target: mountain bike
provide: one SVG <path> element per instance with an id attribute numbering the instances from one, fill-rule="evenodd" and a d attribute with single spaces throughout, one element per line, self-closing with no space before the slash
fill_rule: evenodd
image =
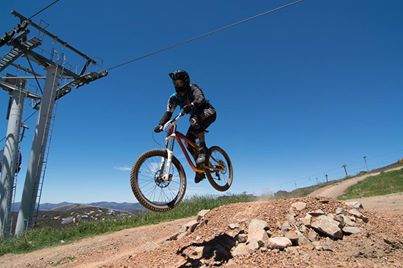
<path id="1" fill-rule="evenodd" d="M 164 149 L 147 151 L 138 157 L 131 170 L 130 180 L 132 191 L 139 202 L 145 207 L 153 211 L 160 212 L 171 210 L 179 204 L 185 195 L 186 187 L 186 175 L 183 167 L 180 161 L 174 155 L 174 149 L 175 141 L 179 144 L 191 169 L 195 172 L 200 173 L 204 173 L 212 186 L 219 191 L 225 191 L 229 189 L 232 183 L 233 177 L 233 170 L 230 158 L 226 152 L 221 148 L 217 146 L 213 146 L 209 148 L 206 156 L 206 163 L 203 169 L 197 167 L 192 161 L 188 151 L 183 142 L 195 150 L 197 145 L 177 130 L 176 121 L 186 113 L 181 112 L 171 120 L 164 125 L 163 129 L 166 133 L 165 144 Z"/>

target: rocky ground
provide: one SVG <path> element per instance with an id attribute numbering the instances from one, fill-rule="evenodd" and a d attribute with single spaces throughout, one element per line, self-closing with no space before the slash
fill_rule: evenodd
<path id="1" fill-rule="evenodd" d="M 202 211 L 198 219 L 185 224 L 181 231 L 156 248 L 113 264 L 106 265 L 103 267 L 210 267 L 214 266 L 229 267 L 402 267 L 403 259 L 403 230 L 402 217 L 396 218 L 386 218 L 367 211 L 363 210 L 359 204 L 346 204 L 333 199 L 321 198 L 305 198 L 297 200 L 281 200 L 230 205 L 209 211 Z"/>

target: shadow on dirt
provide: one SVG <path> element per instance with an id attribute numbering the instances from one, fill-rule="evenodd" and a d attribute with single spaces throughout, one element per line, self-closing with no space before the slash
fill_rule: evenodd
<path id="1" fill-rule="evenodd" d="M 236 244 L 236 240 L 235 238 L 224 233 L 219 235 L 208 241 L 204 241 L 199 243 L 194 242 L 178 250 L 177 254 L 185 258 L 186 262 L 180 266 L 181 268 L 188 267 L 199 267 L 203 266 L 207 264 L 214 265 L 220 265 L 225 263 L 232 258 L 231 250 Z"/>

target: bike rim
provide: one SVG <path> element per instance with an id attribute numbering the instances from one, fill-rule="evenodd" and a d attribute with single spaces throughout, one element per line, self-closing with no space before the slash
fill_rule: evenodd
<path id="1" fill-rule="evenodd" d="M 175 201 L 180 192 L 181 186 L 181 178 L 179 175 L 179 171 L 173 163 L 171 164 L 171 168 L 169 177 L 168 181 L 162 179 L 165 172 L 165 167 L 161 174 L 160 168 L 162 159 L 164 159 L 165 164 L 167 159 L 165 157 L 157 156 L 152 156 L 154 157 L 147 158 L 141 165 L 139 169 L 137 182 L 142 195 L 149 202 L 154 204 L 163 206 L 171 203 Z"/>
<path id="2" fill-rule="evenodd" d="M 210 153 L 209 163 L 210 173 L 210 174 L 212 178 L 216 183 L 217 184 L 221 186 L 225 186 L 227 183 L 230 177 L 230 171 L 228 168 L 228 164 L 226 159 L 224 155 L 220 152 L 216 150 L 215 150 Z"/>

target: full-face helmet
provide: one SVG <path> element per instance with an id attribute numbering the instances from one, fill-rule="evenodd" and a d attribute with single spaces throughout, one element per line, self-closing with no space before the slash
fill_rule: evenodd
<path id="1" fill-rule="evenodd" d="M 175 71 L 169 74 L 169 75 L 172 80 L 177 93 L 183 94 L 189 89 L 190 85 L 190 79 L 189 75 L 186 71 L 182 70 L 177 70 Z"/>

